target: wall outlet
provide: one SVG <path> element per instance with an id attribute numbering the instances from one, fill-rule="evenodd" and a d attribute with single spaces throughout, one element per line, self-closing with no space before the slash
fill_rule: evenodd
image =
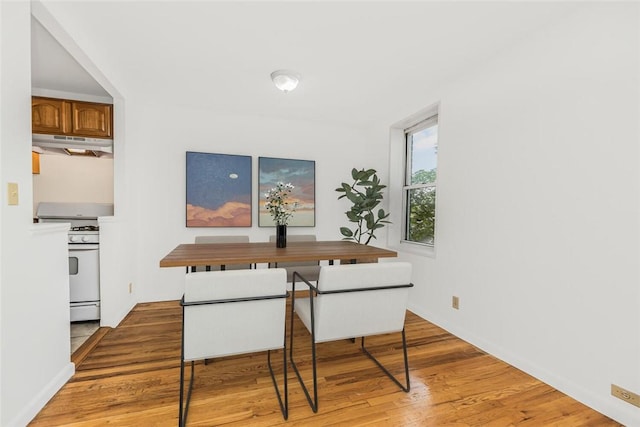
<path id="1" fill-rule="evenodd" d="M 131 281 L 128 286 L 129 290 L 130 295 L 131 294 L 133 289 L 133 285 Z"/>
<path id="2" fill-rule="evenodd" d="M 611 394 L 616 397 L 633 405 L 640 407 L 640 395 L 637 394 L 622 388 L 612 383 L 611 388 Z"/>
<path id="3" fill-rule="evenodd" d="M 452 299 L 452 308 L 457 309 L 459 309 L 459 297 L 457 296 L 453 296 Z"/>

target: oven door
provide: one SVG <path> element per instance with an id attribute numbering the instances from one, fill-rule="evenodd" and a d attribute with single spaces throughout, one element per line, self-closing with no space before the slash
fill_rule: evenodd
<path id="1" fill-rule="evenodd" d="M 99 264 L 99 244 L 69 244 L 69 277 L 71 312 L 71 321 L 90 320 L 99 319 L 100 293 Z"/>

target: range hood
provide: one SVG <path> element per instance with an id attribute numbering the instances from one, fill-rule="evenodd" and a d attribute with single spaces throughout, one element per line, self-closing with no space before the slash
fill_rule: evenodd
<path id="1" fill-rule="evenodd" d="M 48 152 L 63 153 L 72 155 L 74 150 L 85 150 L 91 152 L 100 157 L 104 154 L 113 155 L 113 139 L 108 139 L 72 136 L 36 134 L 32 134 L 32 144 L 34 148 L 40 148 L 35 150 L 42 153 Z"/>

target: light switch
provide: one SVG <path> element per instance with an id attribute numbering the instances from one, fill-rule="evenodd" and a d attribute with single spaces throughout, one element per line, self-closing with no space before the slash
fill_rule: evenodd
<path id="1" fill-rule="evenodd" d="M 17 183 L 8 183 L 8 205 L 17 205 L 19 204 L 19 200 L 18 185 Z"/>

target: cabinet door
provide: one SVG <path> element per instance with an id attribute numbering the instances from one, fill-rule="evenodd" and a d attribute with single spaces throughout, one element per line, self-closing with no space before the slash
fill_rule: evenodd
<path id="1" fill-rule="evenodd" d="M 71 107 L 71 115 L 72 117 L 70 134 L 100 138 L 112 138 L 112 105 L 106 104 L 100 104 L 84 102 L 70 101 Z"/>
<path id="2" fill-rule="evenodd" d="M 32 97 L 32 133 L 57 134 L 63 134 L 69 131 L 70 125 L 69 108 L 69 104 L 62 100 L 57 99 Z"/>

